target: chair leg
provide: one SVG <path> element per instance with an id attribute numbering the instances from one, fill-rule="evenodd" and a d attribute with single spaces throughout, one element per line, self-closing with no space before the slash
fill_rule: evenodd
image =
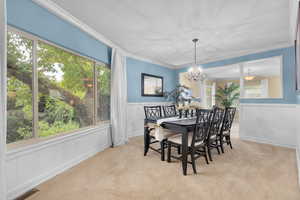
<path id="1" fill-rule="evenodd" d="M 167 141 L 163 140 L 160 142 L 161 150 L 161 161 L 164 161 L 165 159 L 165 142 Z"/>
<path id="2" fill-rule="evenodd" d="M 219 155 L 220 155 L 220 151 L 218 146 L 218 142 L 216 140 L 216 148 Z"/>
<path id="3" fill-rule="evenodd" d="M 195 155 L 194 150 L 192 150 L 191 155 L 192 166 L 194 174 L 197 174 L 195 162 Z"/>
<path id="4" fill-rule="evenodd" d="M 228 136 L 226 137 L 227 145 L 229 145 L 231 149 L 233 149 L 232 146 L 231 140 L 230 136 Z"/>
<path id="5" fill-rule="evenodd" d="M 227 136 L 225 137 L 227 145 L 231 144 L 229 142 L 229 137 Z"/>
<path id="6" fill-rule="evenodd" d="M 169 162 L 170 164 L 171 160 L 171 145 L 168 141 L 167 145 L 168 147 L 167 155 L 168 153 L 167 158 L 167 162 Z"/>
<path id="7" fill-rule="evenodd" d="M 233 149 L 230 136 L 229 137 L 229 144 L 231 149 Z"/>
<path id="8" fill-rule="evenodd" d="M 214 161 L 212 159 L 211 151 L 211 148 L 210 147 L 208 143 L 207 150 L 209 158 L 210 161 Z"/>
<path id="9" fill-rule="evenodd" d="M 181 147 L 179 146 L 178 145 L 177 150 L 178 154 L 181 154 Z"/>
<path id="10" fill-rule="evenodd" d="M 149 149 L 150 141 L 151 140 L 148 129 L 146 126 L 144 129 L 144 156 L 146 156 Z"/>
<path id="11" fill-rule="evenodd" d="M 208 158 L 206 152 L 204 156 L 205 156 L 206 163 L 209 164 Z"/>
<path id="12" fill-rule="evenodd" d="M 220 143 L 221 152 L 224 153 L 223 140 L 223 138 L 221 136 Z"/>

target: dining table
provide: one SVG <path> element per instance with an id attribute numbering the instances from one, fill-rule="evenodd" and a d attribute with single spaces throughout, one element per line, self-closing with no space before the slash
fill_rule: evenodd
<path id="1" fill-rule="evenodd" d="M 173 121 L 166 120 L 166 121 L 161 123 L 160 126 L 165 129 L 181 134 L 182 144 L 182 150 L 181 154 L 182 154 L 181 160 L 182 164 L 183 175 L 187 175 L 188 154 L 188 142 L 189 132 L 193 131 L 194 128 L 196 124 L 196 119 L 195 117 L 191 118 L 181 118 L 177 117 L 179 118 Z M 149 136 L 149 127 L 148 129 L 145 125 L 144 134 L 145 138 L 144 142 L 145 142 L 146 151 L 148 151 L 150 143 Z M 156 123 L 157 121 L 163 119 L 161 118 L 157 118 L 155 119 L 145 119 L 144 122 L 146 126 L 149 123 Z"/>

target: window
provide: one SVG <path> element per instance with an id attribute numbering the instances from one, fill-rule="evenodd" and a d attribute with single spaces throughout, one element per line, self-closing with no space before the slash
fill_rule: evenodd
<path id="1" fill-rule="evenodd" d="M 46 137 L 64 133 L 72 132 L 81 128 L 89 127 L 110 119 L 110 68 L 106 65 L 75 54 L 68 51 L 35 38 L 30 36 L 24 37 L 19 34 L 8 32 L 8 89 L 7 93 L 8 107 L 7 106 L 8 117 L 7 142 L 10 143 L 35 137 Z"/>
<path id="2" fill-rule="evenodd" d="M 9 143 L 25 139 L 31 138 L 33 135 L 33 110 L 32 91 L 33 55 L 33 41 L 14 33 L 8 32 L 7 37 L 7 105 L 7 128 L 8 132 L 7 137 L 7 142 Z"/>
<path id="3" fill-rule="evenodd" d="M 99 122 L 106 121 L 110 119 L 110 77 L 111 77 L 110 73 L 110 69 L 108 68 L 104 65 L 97 64 L 96 66 L 97 84 L 97 118 L 96 120 L 99 124 Z"/>
<path id="4" fill-rule="evenodd" d="M 237 88 L 235 90 L 231 92 L 231 97 L 235 94 L 240 92 L 240 69 L 239 65 L 233 64 L 235 65 L 228 65 L 224 67 L 219 67 L 207 69 L 205 71 L 207 78 L 204 82 L 205 83 L 206 91 L 204 106 L 209 108 L 215 105 L 219 106 L 223 106 L 223 101 L 219 98 L 216 97 L 219 96 L 227 96 L 226 92 L 223 88 L 230 87 L 233 83 L 236 87 Z M 239 99 L 237 99 L 232 101 L 233 106 L 238 106 L 239 102 Z"/>
<path id="5" fill-rule="evenodd" d="M 93 124 L 94 108 L 94 84 L 93 80 L 94 62 L 70 53 L 58 48 L 39 41 L 37 50 L 38 60 L 38 94 L 39 120 L 38 125 L 40 137 L 46 137 L 51 135 L 70 131 L 89 126 Z"/>
<path id="6" fill-rule="evenodd" d="M 225 86 L 229 87 L 233 83 L 237 89 L 231 94 L 239 93 L 240 98 L 257 99 L 265 98 L 270 99 L 283 98 L 283 91 L 282 68 L 282 56 L 276 56 L 272 57 L 245 62 L 229 65 L 205 69 L 204 72 L 207 77 L 205 81 L 203 86 L 199 85 L 196 85 L 195 90 L 201 90 L 203 87 L 205 92 L 201 96 L 201 98 L 204 106 L 209 108 L 214 105 L 221 105 L 221 102 L 215 96 L 215 94 L 221 93 Z M 185 71 L 184 73 L 180 73 L 180 84 L 193 84 L 184 79 L 183 79 Z M 239 104 L 239 99 L 233 101 L 233 105 L 236 106 Z"/>
<path id="7" fill-rule="evenodd" d="M 243 63 L 244 85 L 244 98 L 282 98 L 282 94 L 281 63 L 281 57 L 274 57 L 265 59 L 248 62 Z"/>

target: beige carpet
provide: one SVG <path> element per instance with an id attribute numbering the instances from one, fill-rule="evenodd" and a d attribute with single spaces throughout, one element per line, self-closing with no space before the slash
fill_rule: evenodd
<path id="1" fill-rule="evenodd" d="M 206 199 L 209 200 L 269 200 L 300 200 L 300 195 L 299 188 L 297 184 L 297 173 L 295 155 L 294 150 L 267 145 L 241 141 L 237 139 L 233 139 L 234 150 L 225 149 L 225 154 L 221 155 L 213 154 L 214 161 L 207 166 L 202 158 L 197 160 L 197 165 L 198 175 L 193 175 L 191 165 L 188 166 L 188 176 L 183 176 L 182 173 L 181 163 L 177 161 L 170 163 L 160 161 L 159 155 L 154 152 L 150 152 L 147 157 L 143 156 L 143 137 L 137 137 L 130 140 L 129 144 L 112 149 L 108 149 L 60 175 L 42 184 L 37 188 L 41 191 L 28 198 L 31 199 L 54 200 L 140 200 L 148 199 L 155 200 L 181 199 L 198 200 Z"/>

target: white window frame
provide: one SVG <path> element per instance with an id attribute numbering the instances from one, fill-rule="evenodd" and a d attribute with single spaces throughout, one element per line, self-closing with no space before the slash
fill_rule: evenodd
<path id="1" fill-rule="evenodd" d="M 240 70 L 239 78 L 240 88 L 240 95 L 239 99 L 259 100 L 263 99 L 268 100 L 268 99 L 272 100 L 277 99 L 284 99 L 284 91 L 283 74 L 283 55 L 279 55 L 275 56 L 272 56 L 264 58 L 247 61 L 236 63 L 234 63 L 230 65 L 226 65 L 209 68 L 207 70 L 215 68 L 214 69 L 222 68 L 219 70 L 226 69 L 226 66 L 237 65 L 239 65 L 238 66 Z M 281 90 L 281 97 L 273 98 L 267 97 L 269 98 L 263 97 L 251 98 L 245 97 L 244 92 L 245 94 L 244 85 L 245 81 L 244 78 L 247 74 L 244 71 L 244 63 L 255 62 L 262 60 L 271 59 L 271 58 L 275 58 L 278 57 L 280 58 L 280 72 Z M 205 74 L 205 70 L 204 68 L 204 72 Z"/>
<path id="2" fill-rule="evenodd" d="M 97 88 L 98 84 L 96 78 L 97 77 L 96 72 L 96 65 L 103 65 L 111 69 L 110 65 L 104 63 L 90 57 L 82 55 L 71 50 L 58 45 L 31 34 L 20 30 L 11 26 L 7 26 L 7 32 L 11 32 L 17 34 L 26 38 L 33 42 L 33 47 L 32 51 L 33 61 L 32 71 L 33 75 L 33 88 L 32 104 L 33 110 L 33 129 L 31 138 L 17 141 L 7 144 L 9 147 L 9 149 L 21 146 L 24 144 L 32 144 L 37 143 L 31 140 L 42 141 L 47 140 L 52 138 L 61 137 L 67 134 L 74 134 L 81 133 L 85 130 L 89 130 L 94 128 L 98 128 L 102 126 L 106 127 L 109 125 L 110 127 L 110 120 L 102 121 L 97 121 L 97 109 L 98 103 Z M 87 59 L 93 63 L 93 70 L 94 94 L 93 105 L 94 113 L 92 125 L 80 128 L 75 130 L 64 132 L 59 133 L 44 138 L 40 138 L 38 134 L 38 74 L 37 51 L 37 45 L 39 41 L 44 43 L 55 47 L 65 51 L 71 54 Z"/>
<path id="3" fill-rule="evenodd" d="M 273 56 L 265 58 L 257 59 L 249 61 L 247 61 L 239 63 L 240 71 L 240 99 L 248 99 L 252 100 L 259 99 L 273 99 L 271 100 L 278 99 L 284 99 L 284 92 L 283 75 L 283 56 L 281 55 L 277 55 L 279 56 Z M 257 61 L 270 59 L 272 58 L 280 58 L 280 72 L 281 90 L 281 97 L 272 98 L 268 97 L 259 97 L 253 98 L 245 97 L 244 94 L 244 77 L 247 75 L 244 70 L 244 63 L 257 62 Z"/>

